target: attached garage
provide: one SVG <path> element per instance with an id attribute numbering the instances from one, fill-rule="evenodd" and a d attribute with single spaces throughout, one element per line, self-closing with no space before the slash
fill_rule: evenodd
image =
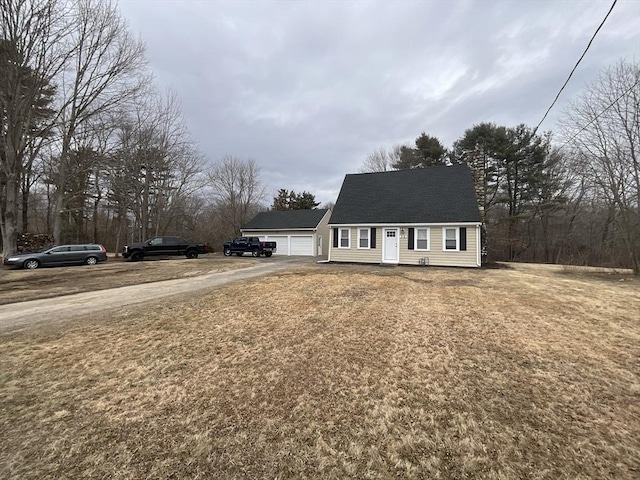
<path id="1" fill-rule="evenodd" d="M 302 236 L 298 235 L 289 235 L 285 236 L 281 235 L 260 235 L 259 238 L 265 241 L 275 241 L 277 245 L 277 250 L 275 255 L 291 255 L 314 256 L 314 235 L 306 235 Z M 253 235 L 252 233 L 246 235 Z"/>
<path id="2" fill-rule="evenodd" d="M 262 212 L 257 215 L 241 229 L 241 235 L 246 236 L 258 236 L 261 240 L 277 242 L 277 249 L 275 255 L 325 256 L 328 254 L 329 236 L 328 222 L 330 215 L 330 209 L 315 209 L 313 210 L 295 210 Z"/>
<path id="3" fill-rule="evenodd" d="M 283 236 L 267 235 L 265 236 L 260 236 L 260 238 L 269 241 L 276 241 L 276 251 L 273 255 L 290 255 L 289 248 L 289 236 Z"/>
<path id="4" fill-rule="evenodd" d="M 307 255 L 314 256 L 314 247 L 313 236 L 309 235 L 310 236 L 290 236 L 290 255 Z"/>

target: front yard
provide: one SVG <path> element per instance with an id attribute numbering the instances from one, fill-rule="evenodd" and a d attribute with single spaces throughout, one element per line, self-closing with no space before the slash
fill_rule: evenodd
<path id="1" fill-rule="evenodd" d="M 180 298 L 55 326 L 36 327 L 0 338 L 0 478 L 329 478 L 636 479 L 640 474 L 640 284 L 632 276 L 528 265 L 492 270 L 314 265 L 252 281 L 250 289 L 232 285 L 188 299 Z"/>
<path id="2" fill-rule="evenodd" d="M 227 271 L 255 265 L 256 259 L 246 258 L 227 258 L 217 254 L 202 255 L 197 259 L 187 259 L 183 257 L 168 257 L 150 258 L 140 262 L 128 262 L 121 258 L 110 257 L 108 261 L 91 266 L 75 266 L 48 268 L 39 268 L 35 270 L 19 269 L 0 265 L 0 305 L 85 292 L 102 290 L 120 287 Z"/>

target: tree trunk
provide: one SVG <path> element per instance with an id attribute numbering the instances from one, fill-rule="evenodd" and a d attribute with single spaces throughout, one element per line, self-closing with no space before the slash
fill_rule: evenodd
<path id="1" fill-rule="evenodd" d="M 18 180 L 16 174 L 10 174 L 6 178 L 7 182 L 5 186 L 4 204 L 0 210 L 0 225 L 2 232 L 2 253 L 4 258 L 17 252 L 17 230 L 16 226 L 18 206 L 17 204 L 18 188 Z"/>
<path id="2" fill-rule="evenodd" d="M 94 199 L 93 212 L 93 224 L 92 239 L 92 243 L 97 243 L 98 231 L 98 209 L 100 200 L 99 196 Z"/>
<path id="3" fill-rule="evenodd" d="M 46 232 L 52 232 L 52 203 L 50 183 L 46 182 L 46 193 L 47 205 L 46 209 L 45 228 Z"/>
<path id="4" fill-rule="evenodd" d="M 30 179 L 27 172 L 23 178 L 21 189 L 21 231 L 24 233 L 28 232 L 29 228 L 28 214 L 29 210 L 29 200 L 30 188 L 29 190 Z"/>
<path id="5" fill-rule="evenodd" d="M 62 188 L 58 187 L 54 193 L 53 210 L 52 214 L 53 226 L 53 235 L 55 244 L 61 244 L 61 231 L 62 215 L 64 208 L 64 192 Z"/>

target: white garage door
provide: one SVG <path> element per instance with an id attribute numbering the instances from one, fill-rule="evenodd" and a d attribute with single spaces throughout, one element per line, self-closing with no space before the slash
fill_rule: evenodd
<path id="1" fill-rule="evenodd" d="M 304 255 L 308 256 L 313 255 L 314 251 L 313 246 L 313 236 L 290 236 L 290 244 L 291 248 L 290 255 Z"/>
<path id="2" fill-rule="evenodd" d="M 275 255 L 289 255 L 289 241 L 288 243 L 289 237 L 287 236 L 274 236 L 268 235 L 268 241 L 276 241 L 276 251 Z"/>

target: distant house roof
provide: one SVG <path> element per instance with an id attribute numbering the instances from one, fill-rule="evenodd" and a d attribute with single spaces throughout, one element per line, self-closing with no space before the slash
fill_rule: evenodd
<path id="1" fill-rule="evenodd" d="M 260 212 L 247 223 L 242 230 L 280 230 L 303 229 L 315 229 L 328 211 L 327 209 L 312 209 L 310 210 L 297 210 L 275 211 Z"/>
<path id="2" fill-rule="evenodd" d="M 384 172 L 346 175 L 330 219 L 330 224 L 381 224 L 482 222 L 476 198 L 471 172 L 467 164 L 448 166 L 440 166 Z"/>

